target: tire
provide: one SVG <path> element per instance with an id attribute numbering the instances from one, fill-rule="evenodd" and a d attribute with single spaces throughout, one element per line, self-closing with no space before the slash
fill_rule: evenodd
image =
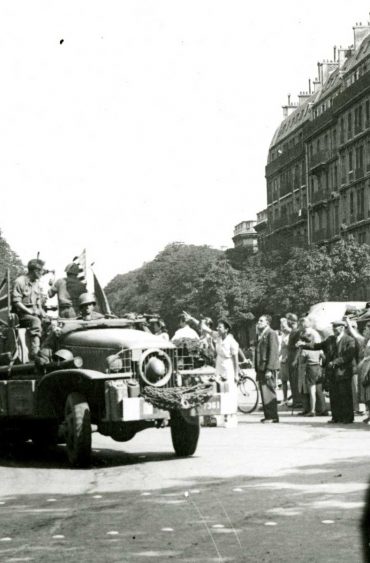
<path id="1" fill-rule="evenodd" d="M 238 384 L 238 410 L 243 413 L 246 414 L 252 413 L 256 408 L 258 404 L 259 398 L 259 394 L 257 384 L 254 379 L 248 376 L 242 375 L 240 380 Z"/>
<path id="2" fill-rule="evenodd" d="M 75 467 L 85 467 L 89 465 L 91 456 L 91 424 L 90 409 L 85 397 L 81 394 L 77 392 L 71 392 L 67 398 L 65 408 L 65 435 L 68 459 L 71 465 Z"/>
<path id="3" fill-rule="evenodd" d="M 200 425 L 199 416 L 189 416 L 180 411 L 171 411 L 171 434 L 172 442 L 176 455 L 181 457 L 190 456 L 195 453 L 197 447 L 200 431 Z"/>

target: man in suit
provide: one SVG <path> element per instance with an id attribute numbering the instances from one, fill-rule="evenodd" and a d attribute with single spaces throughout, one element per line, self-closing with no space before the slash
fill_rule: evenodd
<path id="1" fill-rule="evenodd" d="M 279 421 L 277 406 L 276 387 L 276 372 L 279 368 L 279 346 L 278 337 L 275 331 L 270 328 L 271 318 L 269 315 L 262 315 L 257 322 L 257 340 L 255 360 L 255 365 L 257 380 L 259 384 L 263 405 L 264 417 L 260 422 L 267 423 L 271 422 L 278 423 Z"/>
<path id="2" fill-rule="evenodd" d="M 344 423 L 346 424 L 354 422 L 354 416 L 352 390 L 353 364 L 356 353 L 356 347 L 355 340 L 345 332 L 346 322 L 339 320 L 332 323 L 334 334 L 330 336 L 325 340 L 321 342 L 308 344 L 302 341 L 298 341 L 297 345 L 303 348 L 316 350 L 323 349 L 326 358 L 325 362 L 326 378 L 328 382 L 332 417 L 331 423 Z"/>

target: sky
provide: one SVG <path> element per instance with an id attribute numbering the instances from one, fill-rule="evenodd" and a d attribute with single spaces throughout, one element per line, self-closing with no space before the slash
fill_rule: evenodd
<path id="1" fill-rule="evenodd" d="M 64 266 L 85 248 L 103 283 L 150 260 L 168 243 L 205 244 L 218 248 L 231 247 L 234 225 L 252 218 L 267 205 L 264 172 L 270 141 L 282 118 L 282 107 L 290 93 L 294 102 L 299 92 L 308 89 L 308 80 L 316 78 L 317 61 L 332 58 L 333 46 L 353 44 L 353 24 L 368 21 L 370 5 L 367 0 L 315 0 L 305 3 L 294 0 L 247 2 L 243 0 L 108 0 L 94 1 L 15 0 L 0 4 L 0 226 L 3 235 L 25 263 L 39 252 L 47 267 L 62 275 Z"/>

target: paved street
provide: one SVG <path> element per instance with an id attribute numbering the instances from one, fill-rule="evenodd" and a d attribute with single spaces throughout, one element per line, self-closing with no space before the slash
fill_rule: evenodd
<path id="1" fill-rule="evenodd" d="M 131 442 L 121 444 L 95 434 L 93 464 L 90 470 L 70 470 L 66 462 L 64 448 L 40 457 L 31 444 L 2 456 L 0 463 L 0 560 L 5 562 L 112 561 L 249 561 L 254 562 L 285 561 L 316 562 L 361 561 L 359 522 L 370 469 L 370 428 L 361 423 L 334 427 L 326 424 L 327 418 L 306 419 L 292 416 L 287 412 L 282 414 L 280 424 L 263 425 L 259 423 L 260 413 L 241 417 L 237 429 L 203 428 L 197 455 L 187 459 L 178 459 L 173 455 L 169 430 L 148 430 L 140 434 Z"/>

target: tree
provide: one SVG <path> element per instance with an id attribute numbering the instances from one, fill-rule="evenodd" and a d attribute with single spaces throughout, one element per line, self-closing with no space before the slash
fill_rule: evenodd
<path id="1" fill-rule="evenodd" d="M 223 252 L 204 246 L 186 245 L 179 243 L 168 244 L 151 262 L 145 264 L 137 270 L 121 276 L 116 276 L 106 288 L 107 295 L 116 314 L 132 311 L 140 313 L 158 313 L 164 318 L 170 329 L 174 329 L 177 324 L 177 318 L 183 309 L 197 309 L 200 291 L 205 277 L 214 262 Z"/>
<path id="2" fill-rule="evenodd" d="M 0 283 L 4 278 L 8 269 L 9 269 L 11 278 L 14 279 L 24 267 L 20 259 L 17 254 L 13 251 L 0 230 Z"/>
<path id="3" fill-rule="evenodd" d="M 335 301 L 362 300 L 366 299 L 366 289 L 370 283 L 370 246 L 363 244 L 359 245 L 351 235 L 346 240 L 342 239 L 335 244 L 329 252 L 331 263 L 332 278 L 330 292 L 331 299 Z"/>

